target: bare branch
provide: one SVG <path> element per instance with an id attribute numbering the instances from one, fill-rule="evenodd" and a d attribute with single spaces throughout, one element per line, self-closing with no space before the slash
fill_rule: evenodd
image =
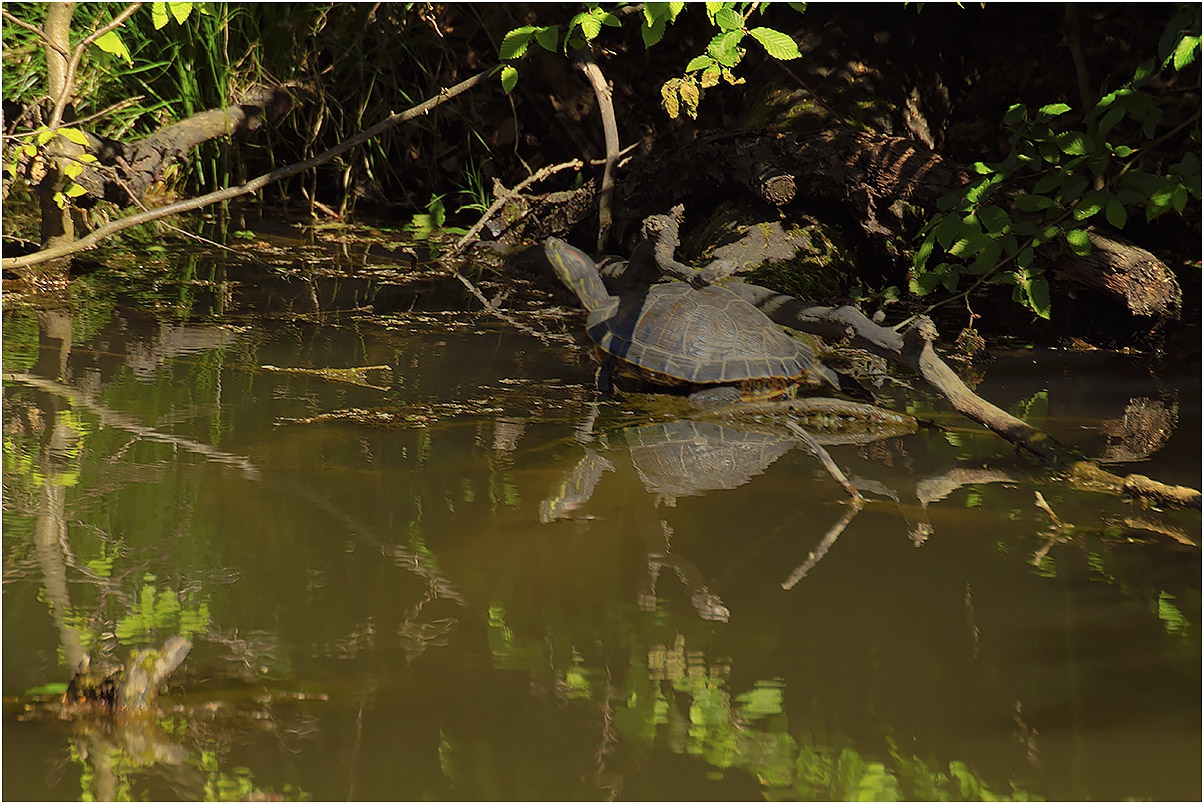
<path id="1" fill-rule="evenodd" d="M 89 46 L 102 36 L 118 27 L 144 4 L 140 2 L 133 3 L 121 12 L 110 22 L 94 31 L 78 43 L 72 51 L 67 68 L 63 89 L 56 101 L 54 108 L 47 127 L 53 130 L 61 124 L 64 111 L 74 90 L 74 77 L 83 54 Z"/>
<path id="2" fill-rule="evenodd" d="M 95 230 L 84 237 L 64 245 L 46 249 L 31 255 L 4 259 L 0 264 L 4 269 L 13 270 L 36 265 L 93 248 L 108 237 L 125 229 L 255 192 L 272 183 L 298 174 L 325 163 L 367 141 L 391 127 L 428 113 L 438 106 L 487 80 L 493 71 L 486 70 L 403 112 L 392 115 L 369 129 L 313 158 L 277 169 L 238 186 L 224 189 L 113 221 Z"/>

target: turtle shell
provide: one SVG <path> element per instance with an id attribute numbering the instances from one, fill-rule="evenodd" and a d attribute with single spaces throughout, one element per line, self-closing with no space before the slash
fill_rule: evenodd
<path id="1" fill-rule="evenodd" d="M 799 380 L 816 366 L 810 348 L 783 333 L 759 309 L 722 287 L 694 288 L 683 283 L 656 284 L 639 292 L 627 294 L 592 312 L 588 322 L 588 333 L 599 349 L 619 360 L 618 369 L 664 385 L 705 385 L 736 384 L 762 380 Z"/>

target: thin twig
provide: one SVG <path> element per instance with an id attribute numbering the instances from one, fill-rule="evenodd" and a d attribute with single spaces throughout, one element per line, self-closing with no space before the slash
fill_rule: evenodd
<path id="1" fill-rule="evenodd" d="M 14 16 L 6 10 L 0 8 L 0 14 L 8 21 L 34 33 L 41 39 L 44 44 L 50 47 L 65 58 L 70 58 L 70 53 L 57 43 L 51 40 L 45 33 L 43 29 L 29 23 L 23 21 Z"/>
<path id="2" fill-rule="evenodd" d="M 576 159 L 568 162 L 542 168 L 519 183 L 515 187 L 499 196 L 470 230 L 463 235 L 451 249 L 449 256 L 456 256 L 461 253 L 470 240 L 474 239 L 490 219 L 512 198 L 531 185 L 547 178 L 563 170 L 570 169 L 581 169 L 585 164 L 580 160 Z"/>
<path id="3" fill-rule="evenodd" d="M 121 26 L 125 21 L 144 4 L 136 1 L 120 13 L 109 23 L 97 29 L 78 43 L 72 51 L 67 68 L 63 90 L 56 102 L 47 127 L 52 130 L 57 129 L 61 123 L 64 111 L 74 91 L 74 82 L 75 74 L 83 54 L 88 47 L 103 35 Z"/>
<path id="4" fill-rule="evenodd" d="M 0 264 L 4 269 L 11 270 L 28 267 L 80 252 L 94 247 L 111 235 L 128 228 L 258 191 L 269 184 L 295 175 L 327 162 L 371 139 L 387 129 L 425 114 L 458 95 L 486 81 L 493 71 L 486 70 L 403 112 L 392 115 L 374 126 L 313 158 L 277 169 L 236 187 L 227 188 L 114 221 L 75 241 L 22 257 L 3 259 Z"/>

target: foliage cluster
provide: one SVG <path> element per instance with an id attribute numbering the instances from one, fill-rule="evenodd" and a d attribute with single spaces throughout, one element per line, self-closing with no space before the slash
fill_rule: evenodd
<path id="1" fill-rule="evenodd" d="M 758 42 L 769 56 L 779 60 L 790 60 L 802 57 L 797 45 L 790 35 L 766 26 L 749 27 L 750 17 L 764 10 L 764 4 L 757 2 L 708 2 L 698 6 L 704 9 L 708 22 L 716 31 L 703 53 L 692 58 L 685 67 L 683 76 L 668 79 L 660 88 L 662 105 L 671 118 L 677 118 L 683 112 L 692 119 L 697 119 L 699 105 L 707 89 L 717 86 L 721 79 L 730 85 L 740 85 L 745 82 L 734 71 L 747 52 L 741 44 L 747 36 Z M 563 39 L 559 35 L 559 26 L 522 26 L 511 30 L 504 37 L 498 57 L 505 63 L 500 74 L 504 90 L 509 94 L 517 84 L 519 73 L 513 62 L 525 55 L 532 39 L 549 52 L 580 50 L 595 40 L 605 27 L 622 28 L 621 17 L 591 2 L 586 9 L 569 19 Z M 674 23 L 686 7 L 684 2 L 651 2 L 642 4 L 639 16 L 639 29 L 645 48 L 650 48 L 663 40 L 667 25 Z M 789 3 L 801 13 L 806 3 Z"/>
<path id="2" fill-rule="evenodd" d="M 998 162 L 975 162 L 973 179 L 962 189 L 939 200 L 940 211 L 924 224 L 912 265 L 910 291 L 923 297 L 940 285 L 953 294 L 965 276 L 973 281 L 965 296 L 984 284 L 1011 284 L 1014 299 L 1045 319 L 1051 317 L 1050 287 L 1037 253 L 1044 246 L 1063 248 L 1082 256 L 1092 253 L 1089 227 L 1102 219 L 1117 230 L 1124 229 L 1132 211 L 1143 213 L 1147 223 L 1171 210 L 1183 215 L 1189 197 L 1201 199 L 1200 128 L 1198 111 L 1160 131 L 1173 95 L 1198 92 L 1201 78 L 1197 61 L 1201 45 L 1199 6 L 1191 6 L 1174 16 L 1162 37 L 1157 58 L 1143 63 L 1128 82 L 1105 95 L 1083 115 L 1077 117 L 1067 103 L 1046 104 L 1034 111 L 1017 102 L 1002 119 L 1010 134 L 1008 155 Z M 1183 134 L 1196 146 L 1171 163 L 1163 146 Z"/>

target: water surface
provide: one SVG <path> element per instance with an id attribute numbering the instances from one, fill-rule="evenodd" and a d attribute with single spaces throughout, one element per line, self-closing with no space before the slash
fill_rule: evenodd
<path id="1" fill-rule="evenodd" d="M 110 295 L 75 313 L 7 313 L 4 320 L 4 795 L 6 799 L 307 797 L 315 799 L 792 799 L 905 798 L 1196 799 L 1200 793 L 1200 565 L 1198 512 L 1159 512 L 1059 483 L 1003 442 L 916 391 L 892 390 L 894 403 L 945 426 L 865 445 L 831 445 L 828 451 L 871 501 L 860 513 L 813 456 L 794 442 L 701 428 L 644 399 L 598 400 L 581 353 L 486 315 L 455 282 L 431 278 L 400 287 L 355 277 L 311 279 L 246 270 L 241 278 L 175 287 L 156 303 Z M 1200 367 L 1161 368 L 1144 357 L 999 348 L 980 372 L 979 393 L 1078 448 L 1164 481 L 1200 486 Z M 59 722 L 27 704 L 35 687 L 70 678 L 69 659 L 81 650 L 118 659 L 179 632 L 195 644 L 164 699 L 157 754 L 119 730 Z M 1140 418 L 1163 422 L 1170 439 L 1126 435 Z M 673 455 L 686 455 L 696 472 L 673 472 Z M 1066 528 L 1035 505 L 1037 491 Z M 377 366 L 357 375 L 326 370 Z"/>

